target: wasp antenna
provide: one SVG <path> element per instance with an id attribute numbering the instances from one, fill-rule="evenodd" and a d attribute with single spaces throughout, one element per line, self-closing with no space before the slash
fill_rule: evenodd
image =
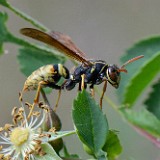
<path id="1" fill-rule="evenodd" d="M 124 68 L 120 68 L 119 70 L 118 68 L 118 72 L 122 72 L 127 73 L 128 71 Z"/>
<path id="2" fill-rule="evenodd" d="M 140 55 L 140 56 L 135 57 L 129 60 L 122 65 L 121 68 L 122 69 L 127 65 L 130 63 L 131 63 L 139 59 L 144 57 L 144 55 Z"/>

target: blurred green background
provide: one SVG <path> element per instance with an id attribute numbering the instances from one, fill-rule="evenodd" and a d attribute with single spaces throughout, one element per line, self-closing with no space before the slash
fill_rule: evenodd
<path id="1" fill-rule="evenodd" d="M 160 0 L 145 0 L 141 1 L 137 0 L 120 0 L 122 1 L 114 0 L 44 0 L 7 0 L 13 5 L 29 15 L 36 19 L 49 28 L 70 35 L 79 48 L 85 52 L 90 59 L 101 59 L 106 61 L 111 64 L 115 63 L 120 65 L 119 58 L 125 51 L 128 48 L 140 39 L 153 35 L 160 34 Z M 0 114 L 0 124 L 9 123 L 11 119 L 10 113 L 13 106 L 19 105 L 18 100 L 18 94 L 21 89 L 26 78 L 20 73 L 19 65 L 17 59 L 16 60 L 18 46 L 7 44 L 5 46 L 5 54 L 0 57 L 0 86 L 1 90 L 0 99 L 0 105 L 1 109 Z M 143 137 L 138 134 L 126 123 L 118 115 L 108 104 L 104 104 L 103 110 L 107 115 L 110 127 L 111 128 L 119 131 L 119 137 L 123 146 L 123 152 L 119 159 L 122 160 L 160 160 L 160 153 L 158 149 Z M 69 92 L 65 91 L 62 95 L 59 107 L 57 112 L 61 118 L 63 125 L 63 130 L 68 130 L 73 129 L 73 126 L 71 118 L 71 112 L 72 102 L 76 94 L 77 88 Z M 34 27 L 10 12 L 9 13 L 10 16 L 7 24 L 12 32 L 22 37 L 19 33 L 19 29 L 25 27 Z M 66 145 L 71 153 L 79 153 L 84 159 L 89 157 L 87 155 L 83 150 L 81 144 L 76 136 L 73 136 L 65 138 Z M 107 96 L 118 105 L 118 100 L 115 89 L 108 84 Z M 28 101 L 32 102 L 35 91 L 30 94 L 26 93 L 24 99 Z M 58 94 L 54 90 L 49 97 L 52 104 L 55 100 L 54 97 Z M 66 67 L 71 68 L 72 64 L 68 62 Z M 0 6 L 0 11 L 6 10 Z M 141 105 L 137 107 L 142 107 Z"/>

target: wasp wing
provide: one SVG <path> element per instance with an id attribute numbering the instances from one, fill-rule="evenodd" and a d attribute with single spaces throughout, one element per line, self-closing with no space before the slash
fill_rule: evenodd
<path id="1" fill-rule="evenodd" d="M 78 54 L 83 57 L 85 57 L 85 53 L 80 50 L 75 44 L 72 40 L 71 37 L 70 37 L 67 35 L 60 32 L 53 31 L 50 33 L 48 34 L 53 37 L 55 39 L 61 43 L 65 46 L 69 48 L 71 50 L 77 54 Z"/>
<path id="2" fill-rule="evenodd" d="M 80 49 L 76 47 L 76 46 L 72 41 L 70 37 L 66 35 L 59 32 L 52 32 L 49 34 L 46 33 L 36 29 L 30 28 L 23 28 L 19 31 L 24 35 L 40 41 L 50 45 L 57 49 L 59 51 L 71 58 L 85 64 L 86 65 L 91 65 L 91 62 L 86 59 L 84 55 L 85 55 Z"/>

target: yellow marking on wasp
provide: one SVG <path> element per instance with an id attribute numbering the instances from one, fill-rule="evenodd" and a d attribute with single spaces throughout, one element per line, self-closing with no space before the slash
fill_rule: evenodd
<path id="1" fill-rule="evenodd" d="M 58 70 L 60 75 L 64 77 L 66 77 L 67 74 L 65 69 L 64 68 L 62 64 L 58 64 Z"/>

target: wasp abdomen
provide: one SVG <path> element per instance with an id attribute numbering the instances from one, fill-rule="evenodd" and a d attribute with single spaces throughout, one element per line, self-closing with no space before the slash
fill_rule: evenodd
<path id="1" fill-rule="evenodd" d="M 58 71 L 63 68 L 67 69 L 60 64 L 56 64 L 54 65 L 46 65 L 41 67 L 33 72 L 32 73 L 27 79 L 25 82 L 23 90 L 32 90 L 37 89 L 37 88 L 39 84 L 39 83 L 43 81 L 46 82 L 46 87 L 48 83 L 49 84 L 56 84 L 63 75 Z"/>

